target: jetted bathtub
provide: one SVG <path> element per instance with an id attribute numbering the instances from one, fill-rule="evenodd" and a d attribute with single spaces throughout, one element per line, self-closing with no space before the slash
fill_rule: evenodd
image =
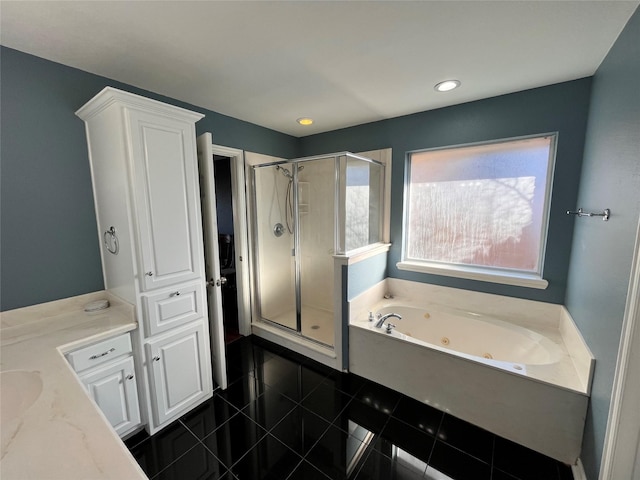
<path id="1" fill-rule="evenodd" d="M 575 464 L 579 457 L 594 360 L 567 312 L 562 306 L 391 279 L 387 280 L 350 302 L 349 355 L 349 370 L 537 451 L 569 464 Z M 375 328 L 379 315 L 398 313 L 402 318 L 389 317 L 382 328 Z M 383 299 L 383 293 L 394 298 Z M 388 322 L 396 326 L 386 329 Z"/>

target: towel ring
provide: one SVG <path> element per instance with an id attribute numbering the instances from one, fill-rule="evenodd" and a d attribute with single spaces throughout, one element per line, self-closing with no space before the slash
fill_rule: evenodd
<path id="1" fill-rule="evenodd" d="M 116 233 L 115 227 L 111 226 L 108 230 L 104 232 L 103 236 L 103 240 L 106 248 L 108 252 L 114 255 L 117 255 L 119 251 L 119 242 Z"/>

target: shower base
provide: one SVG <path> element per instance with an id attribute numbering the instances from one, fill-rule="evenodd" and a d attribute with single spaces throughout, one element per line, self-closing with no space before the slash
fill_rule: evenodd
<path id="1" fill-rule="evenodd" d="M 334 316 L 332 311 L 325 310 L 310 306 L 302 305 L 302 335 L 307 338 L 311 339 L 330 346 L 334 346 Z M 268 319 L 273 322 L 295 330 L 296 322 L 296 311 L 293 309 Z"/>

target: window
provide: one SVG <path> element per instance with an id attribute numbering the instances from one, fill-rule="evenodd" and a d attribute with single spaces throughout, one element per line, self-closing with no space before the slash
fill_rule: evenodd
<path id="1" fill-rule="evenodd" d="M 397 268 L 539 288 L 546 288 L 547 282 L 542 279 L 542 271 L 550 198 L 556 135 L 544 135 L 415 152 L 409 154 L 406 193 L 403 256 Z"/>

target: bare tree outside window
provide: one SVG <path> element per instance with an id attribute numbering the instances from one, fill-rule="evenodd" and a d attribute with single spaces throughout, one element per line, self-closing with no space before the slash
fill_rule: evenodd
<path id="1" fill-rule="evenodd" d="M 541 274 L 551 185 L 550 181 L 555 151 L 555 135 L 542 136 L 410 153 L 409 160 L 408 200 L 405 221 L 405 260 L 516 271 Z"/>

